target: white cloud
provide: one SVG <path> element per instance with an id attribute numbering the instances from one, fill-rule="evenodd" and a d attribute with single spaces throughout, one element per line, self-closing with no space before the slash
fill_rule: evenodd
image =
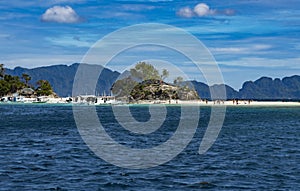
<path id="1" fill-rule="evenodd" d="M 45 13 L 42 15 L 41 20 L 45 22 L 50 22 L 67 23 L 74 23 L 81 22 L 82 20 L 73 9 L 69 6 L 54 6 L 54 7 L 47 9 Z"/>
<path id="2" fill-rule="evenodd" d="M 255 45 L 240 47 L 224 47 L 210 48 L 208 49 L 214 53 L 219 53 L 232 54 L 236 53 L 245 54 L 254 53 L 254 52 L 267 50 L 273 47 L 271 45 L 263 44 L 255 44 Z"/>
<path id="3" fill-rule="evenodd" d="M 61 37 L 49 38 L 50 37 L 45 38 L 45 39 L 53 44 L 61 46 L 70 47 L 81 47 L 90 48 L 93 44 L 94 43 L 93 41 L 86 38 L 85 39 L 81 39 L 81 38 L 77 36 L 78 37 L 68 36 L 59 36 Z"/>
<path id="4" fill-rule="evenodd" d="M 64 54 L 53 54 L 45 55 L 37 54 L 23 55 L 25 54 L 19 55 L 20 54 L 16 55 L 12 55 L 5 59 L 0 59 L 0 63 L 4 63 L 6 67 L 12 69 L 18 66 L 26 68 L 33 68 L 37 67 L 54 65 L 61 64 L 65 64 L 69 65 L 77 62 L 78 64 L 81 60 L 83 55 L 77 54 L 72 55 Z"/>
<path id="5" fill-rule="evenodd" d="M 139 11 L 148 10 L 152 10 L 156 8 L 155 6 L 146 5 L 140 4 L 124 4 L 123 6 L 122 4 L 120 8 L 123 10 L 130 11 Z"/>
<path id="6" fill-rule="evenodd" d="M 194 8 L 194 12 L 195 12 L 197 16 L 201 17 L 203 16 L 210 15 L 214 14 L 215 11 L 210 9 L 210 7 L 206 4 L 204 3 L 201 3 L 197 4 Z"/>
<path id="7" fill-rule="evenodd" d="M 228 16 L 233 15 L 235 14 L 235 10 L 231 9 L 226 9 L 222 11 L 224 15 L 230 15 Z"/>
<path id="8" fill-rule="evenodd" d="M 228 16 L 236 14 L 234 13 L 236 12 L 232 9 L 219 10 L 215 9 L 211 9 L 207 4 L 203 3 L 199 3 L 192 9 L 188 7 L 184 7 L 178 10 L 177 14 L 182 17 L 189 18 L 196 16 L 201 17 L 212 15 L 228 15 Z"/>
<path id="9" fill-rule="evenodd" d="M 64 3 L 81 3 L 86 1 L 84 0 L 52 0 L 53 4 Z"/>
<path id="10" fill-rule="evenodd" d="M 0 32 L 0 40 L 2 38 L 6 39 L 12 36 L 8 34 L 1 34 Z"/>
<path id="11" fill-rule="evenodd" d="M 290 69 L 290 70 L 294 69 L 295 71 L 300 69 L 299 62 L 300 64 L 300 57 L 298 58 L 277 59 L 271 58 L 250 57 L 249 57 L 246 57 L 242 58 L 233 60 L 225 61 L 220 61 L 217 63 L 229 66 L 244 67 L 259 67 L 273 69 L 276 67 L 280 68 Z"/>
<path id="12" fill-rule="evenodd" d="M 179 16 L 189 18 L 194 16 L 194 13 L 192 9 L 188 7 L 184 7 L 180 9 L 177 13 Z"/>

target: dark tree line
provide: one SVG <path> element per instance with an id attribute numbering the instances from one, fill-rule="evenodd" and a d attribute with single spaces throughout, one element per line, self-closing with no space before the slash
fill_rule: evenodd
<path id="1" fill-rule="evenodd" d="M 29 83 L 31 79 L 30 75 L 24 73 L 21 78 L 18 76 L 6 75 L 5 72 L 4 64 L 0 64 L 0 96 L 10 95 L 14 93 L 17 93 L 24 88 L 31 88 L 35 90 L 35 94 L 38 96 L 42 95 L 46 95 L 47 96 L 52 94 L 53 92 L 52 88 L 49 82 L 45 80 L 39 80 L 37 83 L 37 88 L 34 88 L 34 86 L 29 84 Z"/>

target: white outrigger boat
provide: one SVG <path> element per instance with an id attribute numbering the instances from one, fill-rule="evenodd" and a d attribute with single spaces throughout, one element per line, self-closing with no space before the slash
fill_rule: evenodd
<path id="1" fill-rule="evenodd" d="M 33 103 L 47 103 L 49 100 L 48 96 L 40 96 L 36 98 L 37 99 L 32 102 Z"/>
<path id="2" fill-rule="evenodd" d="M 112 104 L 119 104 L 123 103 L 121 101 L 117 101 L 114 96 L 104 96 L 86 95 L 79 95 L 81 96 L 77 96 L 72 99 L 72 103 L 75 104 L 95 105 Z"/>

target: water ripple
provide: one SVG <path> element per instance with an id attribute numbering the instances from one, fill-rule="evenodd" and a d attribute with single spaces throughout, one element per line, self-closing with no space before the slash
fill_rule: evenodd
<path id="1" fill-rule="evenodd" d="M 185 150 L 174 159 L 163 165 L 154 168 L 143 170 L 137 170 L 123 169 L 109 164 L 96 156 L 83 142 L 76 128 L 72 112 L 72 107 L 66 106 L 1 105 L 0 122 L 0 190 L 197 190 L 201 189 L 212 190 L 299 190 L 300 159 L 300 130 L 300 108 L 228 108 L 224 126 L 216 142 L 210 150 L 204 155 L 199 155 L 197 151 L 210 115 L 210 108 L 201 109 L 200 125 L 194 138 Z M 110 135 L 126 146 L 147 148 L 152 147 L 166 140 L 171 136 L 175 129 L 168 127 L 168 123 L 178 123 L 177 107 L 171 107 L 169 117 L 164 129 L 153 134 L 148 137 L 141 136 L 137 137 L 125 131 L 115 131 L 118 127 L 115 121 L 110 118 L 102 118 Z M 143 107 L 132 109 L 138 119 L 138 113 Z M 98 110 L 109 110 L 109 107 L 99 107 Z"/>

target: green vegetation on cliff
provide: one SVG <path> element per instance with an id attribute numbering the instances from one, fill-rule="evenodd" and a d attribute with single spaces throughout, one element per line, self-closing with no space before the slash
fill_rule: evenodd
<path id="1" fill-rule="evenodd" d="M 186 86 L 177 86 L 169 84 L 160 80 L 157 80 L 153 79 L 151 80 L 146 80 L 137 84 L 130 93 L 130 98 L 135 101 L 142 100 L 168 100 L 173 99 L 188 100 L 192 100 L 199 99 L 197 92 L 193 90 Z"/>
<path id="2" fill-rule="evenodd" d="M 38 88 L 36 90 L 36 94 L 39 96 L 43 95 L 48 96 L 54 93 L 52 89 L 51 84 L 46 80 L 40 80 L 36 83 L 38 84 Z"/>
<path id="3" fill-rule="evenodd" d="M 143 62 L 138 62 L 134 68 L 130 69 L 130 74 L 122 79 L 118 80 L 114 83 L 112 87 L 112 91 L 115 96 L 119 98 L 129 99 L 130 101 L 149 100 L 164 100 L 177 99 L 188 100 L 199 99 L 197 92 L 193 90 L 186 85 L 183 86 L 181 82 L 183 81 L 182 77 L 178 77 L 174 80 L 175 84 L 170 84 L 162 81 L 169 76 L 169 70 L 163 69 L 161 75 L 155 67 L 150 64 Z"/>

